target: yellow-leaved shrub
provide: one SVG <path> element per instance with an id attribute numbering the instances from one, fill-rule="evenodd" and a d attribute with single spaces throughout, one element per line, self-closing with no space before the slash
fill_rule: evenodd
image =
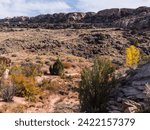
<path id="1" fill-rule="evenodd" d="M 13 75 L 11 76 L 14 86 L 15 84 L 16 90 L 16 96 L 24 97 L 28 100 L 34 101 L 35 100 L 35 96 L 39 94 L 40 94 L 40 89 L 37 84 L 34 77 L 27 77 L 22 74 L 18 74 L 20 75 Z"/>
<path id="2" fill-rule="evenodd" d="M 140 57 L 140 53 L 139 49 L 132 45 L 130 47 L 126 49 L 126 65 L 131 67 L 132 66 L 137 65 L 139 62 Z"/>

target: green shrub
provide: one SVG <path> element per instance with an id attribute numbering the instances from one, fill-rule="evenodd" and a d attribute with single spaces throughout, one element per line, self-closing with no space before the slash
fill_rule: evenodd
<path id="1" fill-rule="evenodd" d="M 64 71 L 64 67 L 62 63 L 59 58 L 58 58 L 55 63 L 51 66 L 50 67 L 49 69 L 51 74 L 54 75 L 62 75 L 63 71 Z"/>
<path id="2" fill-rule="evenodd" d="M 79 96 L 81 108 L 82 113 L 83 112 L 106 112 L 106 104 L 111 90 L 114 86 L 115 85 L 114 74 L 113 76 L 114 69 L 110 61 L 103 59 L 97 59 L 99 58 L 95 59 L 92 69 L 87 68 L 83 69 L 82 73 L 81 74 L 81 81 L 79 89 Z"/>

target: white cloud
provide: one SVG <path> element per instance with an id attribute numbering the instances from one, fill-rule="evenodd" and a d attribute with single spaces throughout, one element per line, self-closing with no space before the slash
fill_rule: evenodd
<path id="1" fill-rule="evenodd" d="M 110 8 L 136 8 L 140 6 L 150 6 L 150 0 L 0 0 L 0 18 L 18 16 L 31 16 L 41 14 L 51 13 L 62 12 L 67 12 L 71 11 L 73 12 L 77 10 L 80 11 L 92 11 L 96 12 L 103 9 Z"/>
<path id="2" fill-rule="evenodd" d="M 22 16 L 32 15 L 32 14 L 36 13 L 40 14 L 45 13 L 49 13 L 62 12 L 66 12 L 70 10 L 71 8 L 68 4 L 61 0 L 62 1 L 56 0 L 58 1 L 49 1 L 35 0 L 37 1 L 31 0 L 30 1 L 24 0 L 2 0 L 4 1 L 0 1 L 0 16 L 1 18 L 5 17 Z"/>
<path id="3" fill-rule="evenodd" d="M 150 6 L 150 0 L 78 0 L 78 2 L 77 6 L 78 10 L 83 11 L 97 11 L 108 8 L 136 8 L 140 6 Z"/>

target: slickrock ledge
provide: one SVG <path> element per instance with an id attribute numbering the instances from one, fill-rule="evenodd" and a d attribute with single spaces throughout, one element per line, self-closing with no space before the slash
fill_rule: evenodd
<path id="1" fill-rule="evenodd" d="M 109 100 L 108 105 L 107 110 L 112 113 L 113 112 L 125 112 L 129 113 L 134 112 L 145 112 L 150 110 L 150 102 L 149 104 L 150 96 L 150 62 L 149 62 L 146 64 L 141 66 L 134 71 L 129 75 L 131 76 L 127 78 L 123 81 L 122 85 L 117 88 L 113 92 L 110 97 L 110 102 Z"/>

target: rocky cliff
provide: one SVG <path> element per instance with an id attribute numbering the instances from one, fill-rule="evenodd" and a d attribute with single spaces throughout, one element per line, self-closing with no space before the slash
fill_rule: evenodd
<path id="1" fill-rule="evenodd" d="M 150 7 L 140 7 L 136 9 L 129 9 L 125 8 L 119 9 L 118 8 L 110 9 L 103 10 L 96 13 L 92 12 L 83 13 L 79 12 L 71 13 L 60 13 L 41 15 L 34 17 L 18 17 L 1 19 L 0 21 L 0 25 L 2 26 L 15 27 L 19 27 L 44 28 L 60 29 L 63 28 L 84 28 L 103 27 L 114 27 L 129 28 L 136 29 L 134 28 L 141 29 L 150 29 Z"/>

